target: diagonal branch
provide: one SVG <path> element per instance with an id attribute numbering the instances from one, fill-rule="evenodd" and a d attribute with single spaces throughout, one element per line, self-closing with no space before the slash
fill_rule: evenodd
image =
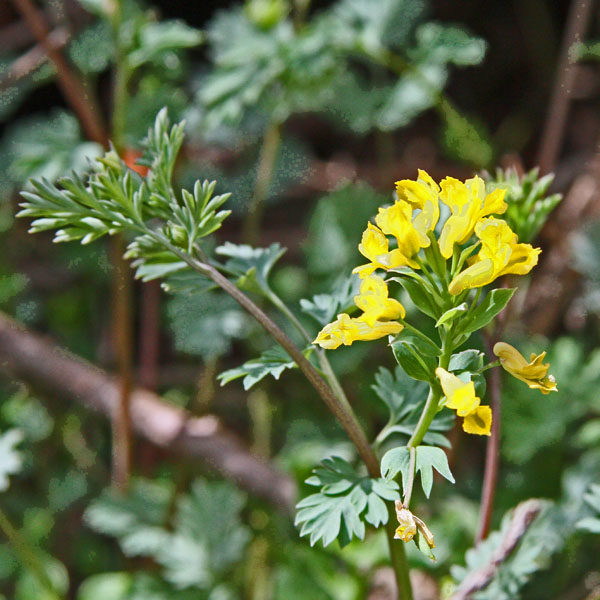
<path id="1" fill-rule="evenodd" d="M 158 446 L 188 457 L 200 459 L 204 464 L 224 477 L 234 480 L 242 487 L 270 502 L 288 513 L 292 512 L 296 494 L 295 482 L 266 462 L 251 454 L 239 439 L 225 428 L 215 416 L 194 417 L 186 411 L 165 403 L 155 394 L 140 388 L 133 390 L 131 398 L 132 425 L 139 434 Z M 0 368 L 34 385 L 47 390 L 54 395 L 74 400 L 109 417 L 115 417 L 119 403 L 119 387 L 116 379 L 106 373 L 49 341 L 28 331 L 14 320 L 0 313 Z"/>
<path id="2" fill-rule="evenodd" d="M 43 14 L 32 4 L 31 0 L 12 0 L 15 7 L 20 13 L 38 42 L 43 48 L 57 70 L 57 82 L 80 121 L 83 129 L 88 138 L 106 147 L 108 142 L 107 132 L 102 123 L 92 90 L 87 88 L 68 63 L 61 52 L 51 40 L 49 29 Z"/>
<path id="3" fill-rule="evenodd" d="M 526 533 L 532 522 L 542 509 L 542 503 L 536 499 L 529 499 L 516 506 L 513 512 L 510 524 L 503 538 L 488 563 L 469 574 L 458 587 L 452 596 L 450 600 L 467 600 L 476 592 L 486 587 L 492 580 L 500 567 L 510 556 Z"/>

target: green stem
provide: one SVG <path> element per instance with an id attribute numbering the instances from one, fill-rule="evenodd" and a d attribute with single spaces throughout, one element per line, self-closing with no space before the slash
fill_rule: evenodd
<path id="1" fill-rule="evenodd" d="M 500 360 L 496 360 L 496 361 L 490 363 L 484 366 L 480 369 L 479 368 L 478 373 L 483 373 L 489 369 L 499 366 L 501 365 Z"/>
<path id="2" fill-rule="evenodd" d="M 378 479 L 381 475 L 379 461 L 340 385 L 324 354 L 322 364 L 323 370 L 329 382 L 324 381 L 312 364 L 306 359 L 300 350 L 276 324 L 247 296 L 217 270 L 214 266 L 199 261 L 172 245 L 168 239 L 161 234 L 148 228 L 147 233 L 153 237 L 192 268 L 211 279 L 235 300 L 285 349 L 315 389 L 346 432 L 366 466 L 370 477 Z M 412 590 L 409 577 L 408 565 L 403 544 L 394 539 L 395 530 L 394 523 L 395 516 L 394 507 L 389 504 L 388 511 L 390 516 L 386 528 L 391 560 L 399 591 L 399 600 L 412 600 Z"/>
<path id="3" fill-rule="evenodd" d="M 30 569 L 41 585 L 53 597 L 57 600 L 61 599 L 53 584 L 49 578 L 44 566 L 35 550 L 30 545 L 23 535 L 14 527 L 6 514 L 0 508 L 0 528 L 10 543 L 24 568 Z"/>
<path id="4" fill-rule="evenodd" d="M 259 238 L 259 232 L 264 210 L 264 204 L 267 198 L 273 175 L 278 150 L 280 145 L 281 137 L 281 123 L 277 121 L 271 121 L 266 129 L 260 154 L 254 190 L 253 195 L 248 208 L 248 213 L 244 224 L 242 237 L 248 243 L 252 245 L 256 244 Z"/>
<path id="5" fill-rule="evenodd" d="M 439 402 L 442 396 L 442 393 L 438 385 L 431 385 L 427 400 L 416 427 L 407 444 L 408 447 L 416 448 L 422 441 L 439 409 Z M 451 339 L 451 329 L 449 329 L 443 339 L 442 346 L 442 354 L 438 361 L 438 366 L 444 369 L 448 368 L 452 351 L 452 345 L 447 342 Z"/>
<path id="6" fill-rule="evenodd" d="M 128 101 L 128 86 L 131 73 L 127 60 L 127 56 L 121 40 L 121 32 L 123 13 L 123 0 L 114 0 L 113 5 L 113 11 L 111 17 L 113 32 L 113 37 L 115 48 L 115 68 L 113 98 L 112 124 L 111 139 L 119 153 L 123 148 L 126 128 L 126 116 Z"/>
<path id="7" fill-rule="evenodd" d="M 305 341 L 309 344 L 311 344 L 313 339 L 295 315 L 288 307 L 274 292 L 270 291 L 267 295 L 268 300 L 286 317 L 297 330 Z"/>
<path id="8" fill-rule="evenodd" d="M 409 452 L 410 456 L 409 463 L 409 468 L 408 477 L 403 504 L 405 508 L 408 508 L 410 504 L 412 493 L 415 475 L 415 471 L 416 453 L 415 447 L 409 445 Z"/>
<path id="9" fill-rule="evenodd" d="M 316 351 L 321 370 L 332 390 L 338 399 L 347 409 L 352 410 L 347 397 L 338 379 L 333 370 L 324 350 L 318 347 Z M 307 343 L 312 345 L 313 339 L 308 333 L 294 314 L 280 298 L 275 293 L 271 292 L 267 297 L 272 303 L 293 324 Z"/>
<path id="10" fill-rule="evenodd" d="M 431 386 L 430 391 L 425 406 L 414 431 L 407 444 L 408 447 L 416 448 L 422 441 L 428 430 L 430 425 L 438 411 L 441 395 L 440 391 Z"/>

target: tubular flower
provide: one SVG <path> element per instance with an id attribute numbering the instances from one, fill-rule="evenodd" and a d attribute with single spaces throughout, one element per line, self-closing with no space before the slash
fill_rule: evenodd
<path id="1" fill-rule="evenodd" d="M 405 317 L 406 312 L 402 304 L 396 300 L 388 297 L 388 288 L 386 283 L 381 277 L 374 275 L 370 275 L 363 280 L 360 287 L 360 294 L 354 297 L 355 305 L 362 310 L 364 314 L 359 318 L 373 328 L 376 321 L 393 320 Z"/>
<path id="2" fill-rule="evenodd" d="M 475 233 L 480 240 L 482 245 L 481 249 L 469 267 L 454 277 L 448 288 L 449 292 L 454 295 L 458 294 L 466 289 L 485 286 L 501 276 L 508 273 L 523 275 L 528 273 L 538 262 L 538 256 L 542 251 L 538 248 L 533 248 L 530 244 L 518 243 L 517 235 L 513 232 L 505 221 L 491 217 L 480 220 L 475 227 Z"/>
<path id="3" fill-rule="evenodd" d="M 486 195 L 485 184 L 481 177 L 476 176 L 463 182 L 448 176 L 440 182 L 441 190 L 440 197 L 443 202 L 450 207 L 451 215 L 444 225 L 439 240 L 440 252 L 445 259 L 452 256 L 455 243 L 461 244 L 469 240 L 473 233 L 477 223 L 481 218 L 493 214 L 503 214 L 508 207 L 504 201 L 505 190 L 497 189 Z"/>
<path id="4" fill-rule="evenodd" d="M 424 170 L 418 169 L 418 181 L 408 180 L 403 180 L 396 182 L 396 190 L 399 200 L 407 202 L 414 209 L 420 209 L 420 212 L 415 215 L 413 219 L 413 224 L 415 231 L 419 237 L 419 241 L 420 247 L 428 247 L 430 243 L 427 233 L 433 231 L 439 219 L 439 199 L 440 187 Z"/>
<path id="5" fill-rule="evenodd" d="M 413 268 L 418 269 L 418 264 L 411 259 L 419 250 L 423 245 L 417 232 L 412 222 L 413 209 L 409 203 L 402 201 L 396 201 L 392 206 L 385 208 L 380 208 L 375 219 L 377 225 L 384 234 L 389 235 L 395 235 L 397 242 L 397 249 L 393 251 L 401 254 L 404 258 L 405 264 Z M 430 240 L 426 237 L 428 244 Z"/>
<path id="6" fill-rule="evenodd" d="M 396 516 L 399 524 L 395 532 L 394 538 L 407 542 L 411 541 L 418 531 L 425 539 L 430 548 L 435 548 L 434 537 L 432 533 L 424 522 L 407 508 L 405 508 L 400 500 L 395 500 L 395 506 Z"/>
<path id="7" fill-rule="evenodd" d="M 368 222 L 368 227 L 363 233 L 361 242 L 358 247 L 359 251 L 370 261 L 370 263 L 356 267 L 352 273 L 358 273 L 361 278 L 371 275 L 376 269 L 380 268 L 385 270 L 398 267 L 405 266 L 409 264 L 406 256 L 399 249 L 389 250 L 389 241 L 382 231 L 377 227 Z"/>
<path id="8" fill-rule="evenodd" d="M 396 529 L 394 538 L 407 542 L 411 541 L 417 532 L 417 526 L 415 518 L 411 511 L 406 508 L 404 508 L 401 501 L 397 500 L 395 506 L 397 518 L 399 525 Z"/>
<path id="9" fill-rule="evenodd" d="M 395 321 L 375 321 L 371 326 L 361 318 L 352 318 L 347 314 L 343 313 L 338 315 L 336 321 L 328 324 L 320 331 L 313 343 L 318 345 L 325 349 L 337 349 L 341 344 L 350 345 L 355 341 L 371 341 L 389 335 L 393 335 L 398 333 L 403 329 L 403 325 Z"/>
<path id="10" fill-rule="evenodd" d="M 492 415 L 490 407 L 486 406 L 480 406 L 480 399 L 475 394 L 474 382 L 465 383 L 453 374 L 440 367 L 436 369 L 436 375 L 440 382 L 443 391 L 446 397 L 446 407 L 456 410 L 458 416 L 464 417 L 463 426 L 463 430 L 468 433 L 483 435 L 490 435 Z"/>
<path id="11" fill-rule="evenodd" d="M 502 342 L 497 342 L 493 348 L 494 354 L 498 357 L 503 368 L 516 378 L 526 383 L 532 389 L 538 389 L 544 394 L 548 394 L 553 391 L 558 391 L 556 381 L 553 375 L 548 375 L 549 363 L 543 364 L 543 360 L 546 354 L 546 351 L 538 355 L 531 353 L 529 363 L 518 350 L 509 344 Z"/>

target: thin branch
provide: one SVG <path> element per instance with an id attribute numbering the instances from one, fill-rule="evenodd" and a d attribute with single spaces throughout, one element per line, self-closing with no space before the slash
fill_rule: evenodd
<path id="1" fill-rule="evenodd" d="M 107 132 L 103 125 L 92 94 L 92 90 L 86 87 L 81 80 L 75 73 L 62 54 L 52 43 L 49 38 L 49 29 L 43 15 L 33 4 L 30 0 L 12 0 L 15 7 L 21 14 L 40 45 L 44 48 L 49 58 L 57 70 L 57 81 L 63 92 L 79 119 L 85 133 L 88 138 L 101 144 L 106 147 L 108 140 Z"/>
<path id="2" fill-rule="evenodd" d="M 48 60 L 46 51 L 40 43 L 35 46 L 15 60 L 0 79 L 0 91 L 4 90 L 16 84 L 17 82 L 36 70 Z M 51 32 L 48 36 L 48 41 L 57 51 L 65 46 L 69 40 L 70 36 L 69 32 L 63 27 L 58 27 Z"/>
<path id="3" fill-rule="evenodd" d="M 557 74 L 538 154 L 538 164 L 542 175 L 554 169 L 563 140 L 571 93 L 576 74 L 576 67 L 570 55 L 573 44 L 580 41 L 587 31 L 592 13 L 593 0 L 573 0 L 570 7 L 567 25 L 565 30 L 559 62 L 557 68 Z"/>
<path id="4" fill-rule="evenodd" d="M 493 418 L 490 437 L 487 442 L 483 485 L 479 521 L 476 536 L 476 544 L 487 537 L 489 530 L 493 508 L 498 475 L 500 457 L 499 453 L 501 425 L 501 406 L 502 388 L 501 373 L 499 368 L 492 368 L 488 375 L 488 385 L 490 392 Z M 492 336 L 483 334 L 490 361 L 494 359 L 493 348 L 498 339 L 499 333 Z"/>
<path id="5" fill-rule="evenodd" d="M 272 181 L 277 155 L 281 140 L 281 124 L 277 121 L 272 121 L 267 127 L 264 137 L 259 159 L 256 178 L 253 195 L 248 208 L 248 212 L 244 223 L 242 236 L 246 243 L 254 245 L 258 242 L 260 231 L 260 226 L 264 210 L 264 204 L 267 199 L 270 186 Z"/>
<path id="6" fill-rule="evenodd" d="M 140 313 L 139 346 L 138 350 L 139 358 L 139 384 L 147 389 L 154 390 L 158 382 L 159 347 L 160 335 L 160 315 L 161 291 L 158 281 L 152 281 L 142 285 L 140 297 Z"/>
<path id="7" fill-rule="evenodd" d="M 536 499 L 530 499 L 521 503 L 515 507 L 510 524 L 503 538 L 488 563 L 469 574 L 458 587 L 450 600 L 468 600 L 472 594 L 486 587 L 492 580 L 501 566 L 510 556 L 527 531 L 534 518 L 539 514 L 542 508 L 542 503 Z"/>
<path id="8" fill-rule="evenodd" d="M 238 437 L 226 430 L 217 417 L 211 415 L 195 418 L 186 411 L 163 402 L 156 394 L 142 389 L 133 389 L 131 397 L 131 409 L 134 430 L 153 444 L 186 457 L 198 459 L 207 467 L 225 477 L 236 481 L 240 486 L 261 497 L 288 513 L 292 512 L 296 496 L 296 487 L 293 480 L 266 462 L 252 455 Z M 110 418 L 115 417 L 119 401 L 119 387 L 117 379 L 47 340 L 28 331 L 15 321 L 0 313 L 0 368 L 27 382 L 61 398 L 73 400 Z"/>
<path id="9" fill-rule="evenodd" d="M 111 260 L 114 270 L 111 285 L 113 343 L 116 354 L 120 384 L 119 395 L 118 418 L 112 420 L 113 430 L 113 446 L 112 451 L 113 457 L 112 482 L 116 489 L 126 493 L 128 488 L 132 461 L 131 417 L 130 402 L 131 391 L 134 385 L 133 368 L 133 327 L 132 304 L 132 286 L 129 266 L 123 257 L 125 249 L 125 241 L 121 234 L 110 240 Z"/>
<path id="10" fill-rule="evenodd" d="M 271 336 L 278 343 L 282 346 L 294 361 L 344 429 L 355 446 L 369 473 L 373 477 L 380 477 L 380 471 L 379 462 L 350 406 L 344 406 L 335 395 L 330 387 L 313 366 L 304 356 L 301 351 L 291 340 L 255 303 L 224 276 L 213 266 L 196 260 L 170 244 L 168 240 L 155 232 L 150 232 L 152 235 L 195 270 L 207 276 L 242 306 Z"/>

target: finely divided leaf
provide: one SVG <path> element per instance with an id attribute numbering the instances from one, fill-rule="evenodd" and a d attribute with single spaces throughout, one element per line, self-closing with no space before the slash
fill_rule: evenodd
<path id="1" fill-rule="evenodd" d="M 377 527 L 388 521 L 388 511 L 384 500 L 393 501 L 398 498 L 398 486 L 395 482 L 360 476 L 348 462 L 338 457 L 325 459 L 321 466 L 317 467 L 306 483 L 320 488 L 320 492 L 310 495 L 298 503 L 295 524 L 300 526 L 300 536 L 310 535 L 310 544 L 313 545 L 321 539 L 325 547 L 337 538 L 342 547 L 356 537 L 363 540 L 365 533 L 365 521 Z"/>

